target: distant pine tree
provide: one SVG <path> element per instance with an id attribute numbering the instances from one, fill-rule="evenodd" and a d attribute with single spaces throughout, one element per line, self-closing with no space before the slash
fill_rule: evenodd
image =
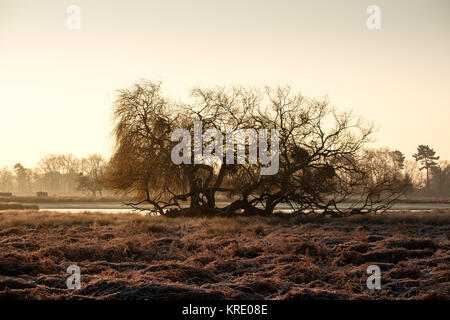
<path id="1" fill-rule="evenodd" d="M 439 160 L 440 156 L 435 156 L 436 152 L 431 148 L 427 145 L 419 145 L 417 149 L 417 153 L 413 155 L 414 159 L 421 164 L 420 170 L 426 170 L 426 186 L 427 190 L 429 187 L 429 183 L 430 179 L 429 175 L 431 170 L 436 167 L 437 167 L 437 163 L 436 160 Z"/>

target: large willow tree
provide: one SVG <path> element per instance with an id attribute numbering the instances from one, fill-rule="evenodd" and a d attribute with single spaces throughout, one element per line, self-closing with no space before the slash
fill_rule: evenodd
<path id="1" fill-rule="evenodd" d="M 340 112 L 331 107 L 328 102 L 308 99 L 286 87 L 258 89 L 238 87 L 231 88 L 193 89 L 189 102 L 175 103 L 163 96 L 160 83 L 142 81 L 127 89 L 119 90 L 114 105 L 115 135 L 116 147 L 107 172 L 107 184 L 114 189 L 136 195 L 138 201 L 129 204 L 137 209 L 147 203 L 146 210 L 164 215 L 273 214 L 279 205 L 289 206 L 294 214 L 322 214 L 341 215 L 382 210 L 389 208 L 394 201 L 408 190 L 410 183 L 398 164 L 394 153 L 387 150 L 368 150 L 364 147 L 370 140 L 373 130 L 373 126 L 347 112 Z M 248 161 L 242 163 L 223 161 L 195 163 L 191 154 L 191 164 L 175 164 L 171 158 L 172 149 L 178 142 L 171 139 L 173 131 L 180 128 L 187 129 L 193 137 L 194 121 L 201 121 L 204 130 L 216 129 L 223 133 L 223 145 L 220 153 L 226 154 L 226 132 L 241 129 L 277 129 L 279 133 L 279 170 L 274 175 L 262 175 L 261 170 L 265 165 Z M 218 194 L 228 195 L 231 200 L 223 207 L 217 209 L 216 200 Z M 232 150 L 236 159 L 238 145 L 246 141 L 237 141 Z M 204 138 L 203 148 L 211 142 Z M 267 156 L 274 156 L 272 149 Z"/>

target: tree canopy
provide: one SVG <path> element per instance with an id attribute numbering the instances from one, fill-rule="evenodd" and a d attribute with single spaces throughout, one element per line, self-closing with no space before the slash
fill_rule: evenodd
<path id="1" fill-rule="evenodd" d="M 408 176 L 402 173 L 403 158 L 397 153 L 384 150 L 368 150 L 365 145 L 372 140 L 373 125 L 349 112 L 338 111 L 325 100 L 309 99 L 288 87 L 266 88 L 262 89 L 239 87 L 194 88 L 188 102 L 174 102 L 163 95 L 160 83 L 143 80 L 126 89 L 119 90 L 114 103 L 115 137 L 115 150 L 104 178 L 108 186 L 125 193 L 134 193 L 139 200 L 128 204 L 136 208 L 148 203 L 146 210 L 163 215 L 196 215 L 273 214 L 280 205 L 288 206 L 293 214 L 324 214 L 341 215 L 382 210 L 389 208 L 393 201 L 405 193 L 411 185 Z M 258 154 L 278 159 L 278 171 L 272 175 L 261 174 L 261 169 L 269 165 L 265 163 L 252 161 L 246 156 L 247 161 L 194 161 L 194 153 L 187 155 L 192 160 L 187 163 L 174 164 L 171 157 L 172 150 L 180 141 L 172 141 L 172 134 L 177 129 L 185 129 L 194 137 L 195 121 L 201 121 L 204 132 L 211 129 L 221 133 L 220 141 L 224 143 L 209 149 L 214 157 L 231 152 L 235 160 L 243 155 L 238 150 L 243 146 L 248 153 L 251 144 L 246 145 L 245 136 L 231 142 L 227 132 L 238 130 L 277 130 L 278 149 Z M 217 204 L 217 197 L 229 196 L 229 201 L 220 208 Z M 212 138 L 204 135 L 201 147 L 207 148 Z M 274 135 L 265 137 L 267 145 L 273 143 Z M 191 144 L 195 149 L 195 142 L 192 138 Z"/>

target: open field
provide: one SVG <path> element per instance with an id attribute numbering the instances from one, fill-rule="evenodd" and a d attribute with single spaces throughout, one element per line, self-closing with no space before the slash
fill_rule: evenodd
<path id="1" fill-rule="evenodd" d="M 293 299 L 450 299 L 450 210 L 435 210 L 431 213 L 419 213 L 399 212 L 339 219 L 307 217 L 289 218 L 284 217 L 218 218 L 177 218 L 149 217 L 131 214 L 79 214 L 38 212 L 31 211 L 9 211 L 0 212 L 0 298 L 7 299 Z M 374 264 L 381 268 L 381 290 L 370 292 L 366 289 L 367 266 Z M 81 269 L 81 290 L 70 290 L 66 288 L 67 266 L 77 264 Z"/>

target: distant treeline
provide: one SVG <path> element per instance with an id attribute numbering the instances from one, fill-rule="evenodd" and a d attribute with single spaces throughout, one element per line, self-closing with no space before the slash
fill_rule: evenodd
<path id="1" fill-rule="evenodd" d="M 20 163 L 15 164 L 12 168 L 4 168 L 0 170 L 0 192 L 26 193 L 35 192 L 62 193 L 74 193 L 81 192 L 93 195 L 101 195 L 104 188 L 102 183 L 104 170 L 107 163 L 103 157 L 97 154 L 91 155 L 86 158 L 78 158 L 71 154 L 63 155 L 56 155 L 52 154 L 42 158 L 34 168 L 26 168 Z"/>
<path id="2" fill-rule="evenodd" d="M 101 195 L 105 188 L 103 180 L 105 171 L 109 162 L 102 156 L 98 154 L 91 155 L 86 158 L 78 158 L 70 153 L 66 155 L 48 155 L 42 158 L 35 168 L 25 168 L 20 162 L 10 168 L 6 167 L 0 170 L 0 192 L 25 193 L 32 193 L 40 191 L 56 194 L 84 193 L 91 195 Z M 405 156 L 399 151 L 385 151 L 394 153 L 402 169 L 411 179 L 413 188 L 408 196 L 415 197 L 450 197 L 450 162 L 446 160 L 440 160 L 432 148 L 421 145 L 413 156 L 416 161 L 405 160 Z"/>

